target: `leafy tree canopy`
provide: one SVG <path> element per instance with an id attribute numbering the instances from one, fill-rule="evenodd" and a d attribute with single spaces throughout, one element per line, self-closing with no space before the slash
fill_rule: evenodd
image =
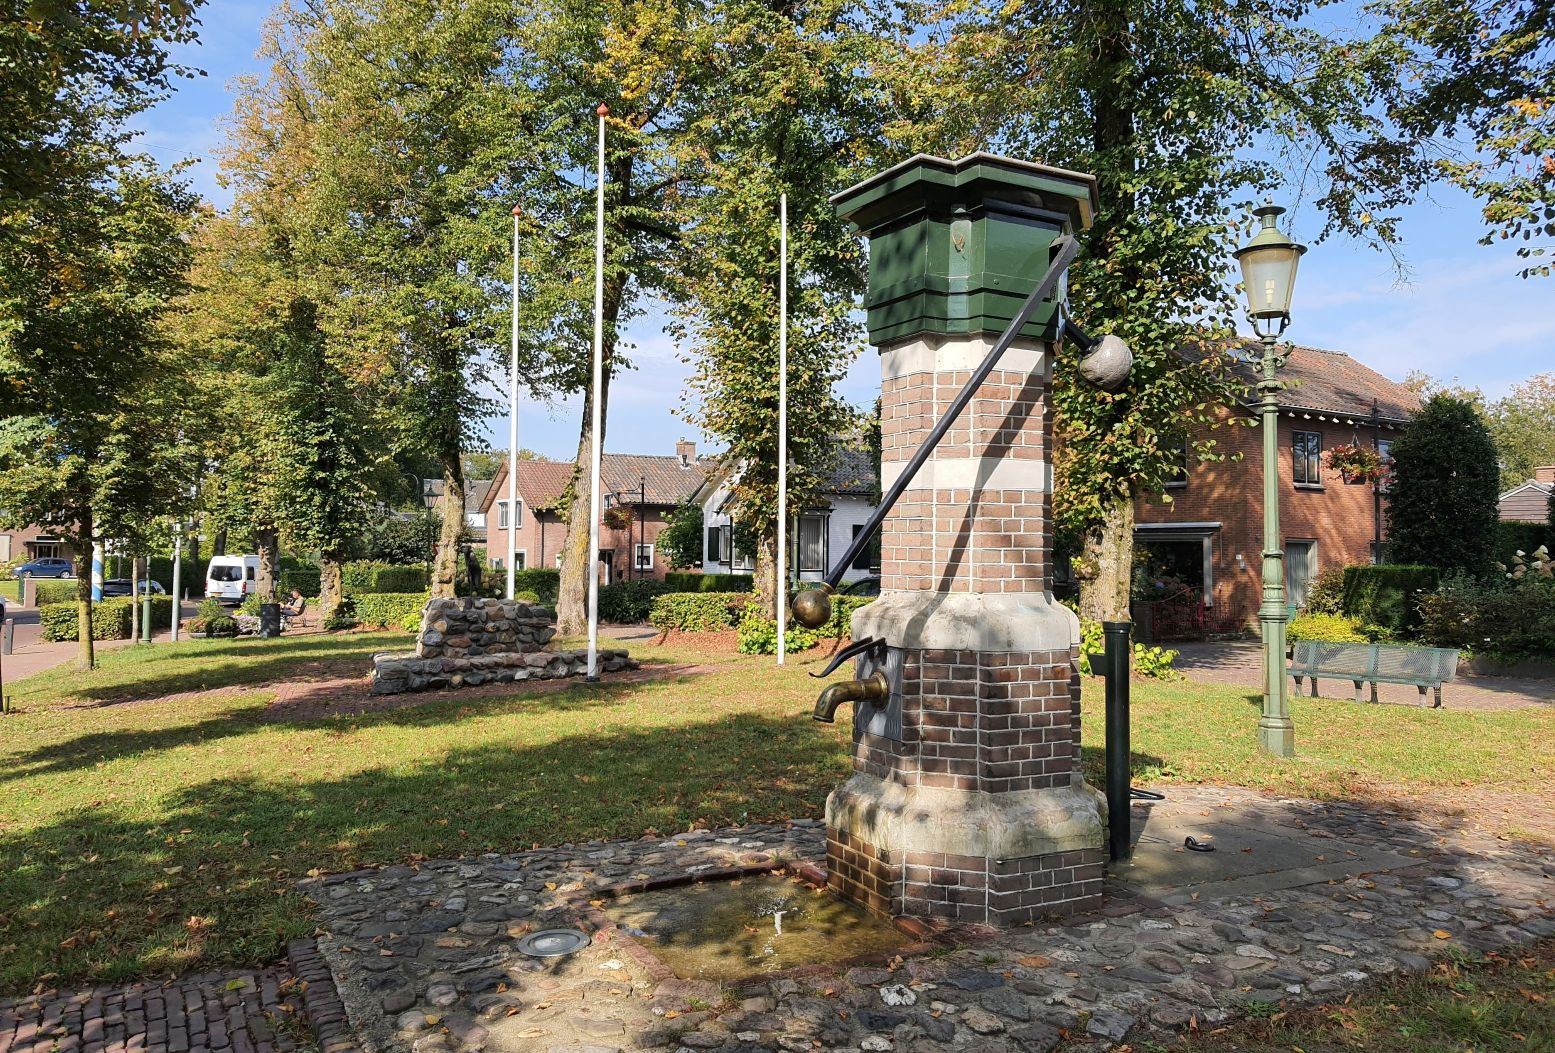
<path id="1" fill-rule="evenodd" d="M 1496 448 L 1482 417 L 1469 402 L 1441 393 L 1431 397 L 1394 442 L 1391 451 L 1393 469 L 1387 514 L 1389 559 L 1395 563 L 1420 564 L 1476 575 L 1489 573 L 1494 556 L 1498 521 L 1499 475 Z"/>

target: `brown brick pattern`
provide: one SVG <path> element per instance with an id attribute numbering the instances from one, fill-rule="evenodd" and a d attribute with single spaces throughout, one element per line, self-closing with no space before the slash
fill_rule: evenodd
<path id="1" fill-rule="evenodd" d="M 933 918 L 961 924 L 984 923 L 1005 927 L 1025 923 L 1046 915 L 1071 913 L 1094 908 L 1100 901 L 1103 878 L 1103 854 L 1100 849 L 1061 852 L 1010 860 L 931 853 L 905 853 L 899 858 L 843 831 L 828 830 L 829 885 L 832 889 L 878 913 Z"/>
<path id="2" fill-rule="evenodd" d="M 987 593 L 1039 593 L 1047 588 L 1050 572 L 1046 526 L 1050 519 L 1050 496 L 1045 488 L 990 488 L 981 489 L 929 488 L 908 490 L 887 520 L 882 531 L 882 583 L 884 588 Z M 1048 388 L 1045 378 L 1013 370 L 994 370 L 937 448 L 933 460 L 980 458 L 1045 462 L 1051 445 L 1051 421 L 1047 410 Z M 964 371 L 937 373 L 918 372 L 884 381 L 882 393 L 882 466 L 905 462 L 971 374 Z"/>
<path id="3" fill-rule="evenodd" d="M 922 650 L 905 653 L 902 678 L 903 738 L 898 742 L 860 732 L 855 737 L 855 770 L 899 783 L 994 793 L 1068 785 L 1075 769 L 1079 750 L 1078 685 L 1071 651 L 997 652 Z"/>

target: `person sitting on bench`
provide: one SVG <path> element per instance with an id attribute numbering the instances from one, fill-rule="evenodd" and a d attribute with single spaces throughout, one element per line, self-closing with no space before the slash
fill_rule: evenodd
<path id="1" fill-rule="evenodd" d="M 305 608 L 307 602 L 298 589 L 294 588 L 291 592 L 287 603 L 282 605 L 281 614 L 285 617 L 291 619 L 300 618 Z"/>

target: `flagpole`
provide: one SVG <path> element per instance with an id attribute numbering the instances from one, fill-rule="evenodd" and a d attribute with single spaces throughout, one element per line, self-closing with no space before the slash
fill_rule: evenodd
<path id="1" fill-rule="evenodd" d="M 597 681 L 599 563 L 602 442 L 602 415 L 601 408 L 602 378 L 605 233 L 605 121 L 608 107 L 602 102 L 597 109 L 598 125 L 595 308 L 593 354 L 590 396 L 591 408 L 591 455 L 588 572 L 588 634 L 586 680 Z"/>
<path id="2" fill-rule="evenodd" d="M 787 281 L 787 192 L 780 194 L 779 358 L 778 484 L 777 563 L 777 665 L 785 664 L 788 592 L 787 513 Z"/>
<path id="3" fill-rule="evenodd" d="M 516 206 L 512 210 L 513 224 L 512 300 L 510 376 L 509 391 L 510 407 L 508 467 L 506 573 L 506 600 L 513 601 L 515 594 L 516 568 L 516 534 L 519 524 L 518 515 L 516 478 L 519 416 L 518 389 L 519 304 L 519 228 L 521 209 Z"/>

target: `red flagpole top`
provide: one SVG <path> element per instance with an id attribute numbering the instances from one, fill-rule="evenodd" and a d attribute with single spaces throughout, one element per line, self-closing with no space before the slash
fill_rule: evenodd
<path id="1" fill-rule="evenodd" d="M 596 113 L 602 117 L 607 116 L 609 112 L 608 106 L 602 103 L 597 108 Z"/>
<path id="2" fill-rule="evenodd" d="M 512 210 L 512 214 L 515 218 L 522 216 L 522 208 L 519 206 L 515 206 Z"/>

